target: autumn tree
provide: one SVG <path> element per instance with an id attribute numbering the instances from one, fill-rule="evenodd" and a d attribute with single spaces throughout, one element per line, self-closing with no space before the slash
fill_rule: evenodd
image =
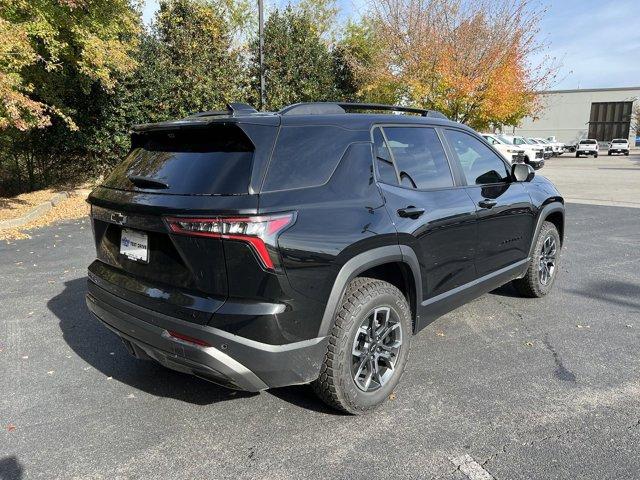
<path id="1" fill-rule="evenodd" d="M 94 84 L 107 91 L 112 90 L 117 82 L 116 77 L 131 71 L 136 67 L 131 55 L 135 49 L 140 20 L 127 0 L 0 0 L 0 130 L 14 128 L 23 131 L 33 128 L 40 128 L 50 125 L 53 117 L 61 119 L 74 129 L 74 109 L 68 105 L 64 84 L 69 77 L 74 76 L 79 82 L 71 82 L 86 95 Z"/>
<path id="2" fill-rule="evenodd" d="M 377 45 L 373 57 L 364 62 L 356 58 L 353 62 L 361 93 L 375 96 L 382 92 L 396 101 L 439 110 L 451 118 L 484 129 L 490 125 L 513 125 L 536 108 L 535 91 L 543 89 L 552 79 L 556 68 L 552 61 L 545 58 L 541 65 L 531 65 L 528 59 L 545 47 L 536 41 L 537 25 L 541 13 L 530 0 L 380 0 L 373 4 L 365 19 L 373 29 L 371 35 Z"/>

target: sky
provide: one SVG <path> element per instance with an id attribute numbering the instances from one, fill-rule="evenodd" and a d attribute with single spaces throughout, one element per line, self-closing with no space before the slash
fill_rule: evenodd
<path id="1" fill-rule="evenodd" d="M 549 87 L 553 89 L 595 88 L 633 86 L 640 86 L 640 17 L 639 0 L 550 0 L 545 3 L 548 8 L 540 23 L 539 39 L 548 46 L 543 54 L 556 58 L 561 65 L 556 81 Z M 340 19 L 357 18 L 366 4 L 366 0 L 337 0 L 337 4 L 340 9 Z M 145 23 L 149 23 L 158 7 L 158 0 L 145 0 L 143 15 Z M 289 0 L 265 0 L 266 5 L 284 7 Z M 540 58 L 536 57 L 531 60 L 536 63 Z"/>

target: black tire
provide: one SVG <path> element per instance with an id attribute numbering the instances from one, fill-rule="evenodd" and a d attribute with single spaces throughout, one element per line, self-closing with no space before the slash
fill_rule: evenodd
<path id="1" fill-rule="evenodd" d="M 580 157 L 580 154 L 577 152 L 576 151 L 575 157 L 578 158 Z"/>
<path id="2" fill-rule="evenodd" d="M 610 152 L 608 152 L 608 156 L 611 156 L 613 154 Z"/>
<path id="3" fill-rule="evenodd" d="M 625 156 L 629 156 L 629 152 L 628 151 L 624 153 Z"/>
<path id="4" fill-rule="evenodd" d="M 534 298 L 543 297 L 549 293 L 554 283 L 557 276 L 560 256 L 561 243 L 559 234 L 557 228 L 553 223 L 545 221 L 539 233 L 527 271 L 523 278 L 514 280 L 513 284 L 520 294 L 527 297 Z M 543 247 L 548 246 L 544 243 L 550 238 L 555 242 L 554 265 L 545 284 L 540 270 L 542 261 Z"/>
<path id="5" fill-rule="evenodd" d="M 350 283 L 337 311 L 334 324 L 330 333 L 328 347 L 322 364 L 319 378 L 311 384 L 315 392 L 328 405 L 350 414 L 363 414 L 383 403 L 389 396 L 397 385 L 404 370 L 408 357 L 412 332 L 412 320 L 410 308 L 404 296 L 395 286 L 380 280 L 362 277 L 358 277 Z M 388 319 L 393 318 L 393 325 L 400 324 L 393 330 L 400 330 L 401 344 L 397 353 L 394 357 L 396 363 L 384 383 L 379 375 L 379 382 L 372 380 L 367 383 L 368 389 L 370 384 L 378 385 L 374 391 L 365 391 L 356 384 L 355 364 L 361 360 L 353 352 L 356 346 L 356 338 L 365 338 L 361 328 L 378 308 L 389 309 Z"/>
<path id="6" fill-rule="evenodd" d="M 598 158 L 598 154 L 596 154 L 598 153 L 594 154 L 594 158 Z"/>

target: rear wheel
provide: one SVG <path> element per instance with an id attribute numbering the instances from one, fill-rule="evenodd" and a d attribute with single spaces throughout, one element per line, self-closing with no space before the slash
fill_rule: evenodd
<path id="1" fill-rule="evenodd" d="M 595 153 L 594 156 L 594 158 L 598 158 L 598 153 Z"/>
<path id="2" fill-rule="evenodd" d="M 393 391 L 401 377 L 408 357 L 412 327 L 410 308 L 405 298 L 397 288 L 384 281 L 368 278 L 356 278 L 349 285 L 336 315 L 335 322 L 329 336 L 329 342 L 319 377 L 312 385 L 319 397 L 330 406 L 351 414 L 362 414 L 384 402 Z"/>
<path id="3" fill-rule="evenodd" d="M 575 154 L 576 159 L 577 158 L 581 157 L 580 156 L 580 155 L 577 151 Z"/>
<path id="4" fill-rule="evenodd" d="M 523 296 L 539 298 L 546 295 L 551 289 L 557 275 L 558 265 L 561 243 L 558 231 L 554 224 L 550 222 L 544 222 L 537 239 L 533 254 L 526 273 L 524 277 L 513 281 L 514 286 Z"/>

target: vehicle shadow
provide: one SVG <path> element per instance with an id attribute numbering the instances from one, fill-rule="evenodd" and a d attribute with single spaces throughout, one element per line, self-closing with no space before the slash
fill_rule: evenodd
<path id="1" fill-rule="evenodd" d="M 23 479 L 24 469 L 20 463 L 15 456 L 7 456 L 9 457 L 0 458 L 0 480 L 18 480 Z"/>
<path id="2" fill-rule="evenodd" d="M 330 407 L 320 400 L 313 391 L 310 385 L 295 385 L 292 386 L 270 389 L 268 393 L 280 399 L 303 409 L 325 414 L 336 416 L 345 416 L 346 414 Z"/>
<path id="3" fill-rule="evenodd" d="M 64 291 L 47 302 L 47 307 L 58 319 L 64 340 L 79 357 L 106 376 L 152 395 L 171 398 L 190 403 L 203 405 L 252 396 L 257 394 L 230 390 L 190 375 L 184 374 L 167 369 L 154 362 L 136 359 L 129 354 L 118 337 L 101 324 L 89 311 L 85 304 L 86 282 L 85 277 L 66 282 Z"/>
<path id="4" fill-rule="evenodd" d="M 490 292 L 491 294 L 506 297 L 521 298 L 522 296 L 515 288 L 511 283 L 507 283 Z"/>
<path id="5" fill-rule="evenodd" d="M 66 282 L 63 292 L 49 300 L 47 307 L 58 319 L 64 340 L 79 357 L 106 376 L 152 395 L 171 398 L 190 403 L 204 405 L 258 395 L 253 393 L 230 390 L 199 378 L 167 369 L 152 361 L 139 360 L 130 355 L 118 337 L 101 324 L 89 311 L 85 303 L 87 277 L 78 279 Z M 304 409 L 332 415 L 343 415 L 319 400 L 309 385 L 298 385 L 267 390 L 268 393 L 281 400 Z"/>

